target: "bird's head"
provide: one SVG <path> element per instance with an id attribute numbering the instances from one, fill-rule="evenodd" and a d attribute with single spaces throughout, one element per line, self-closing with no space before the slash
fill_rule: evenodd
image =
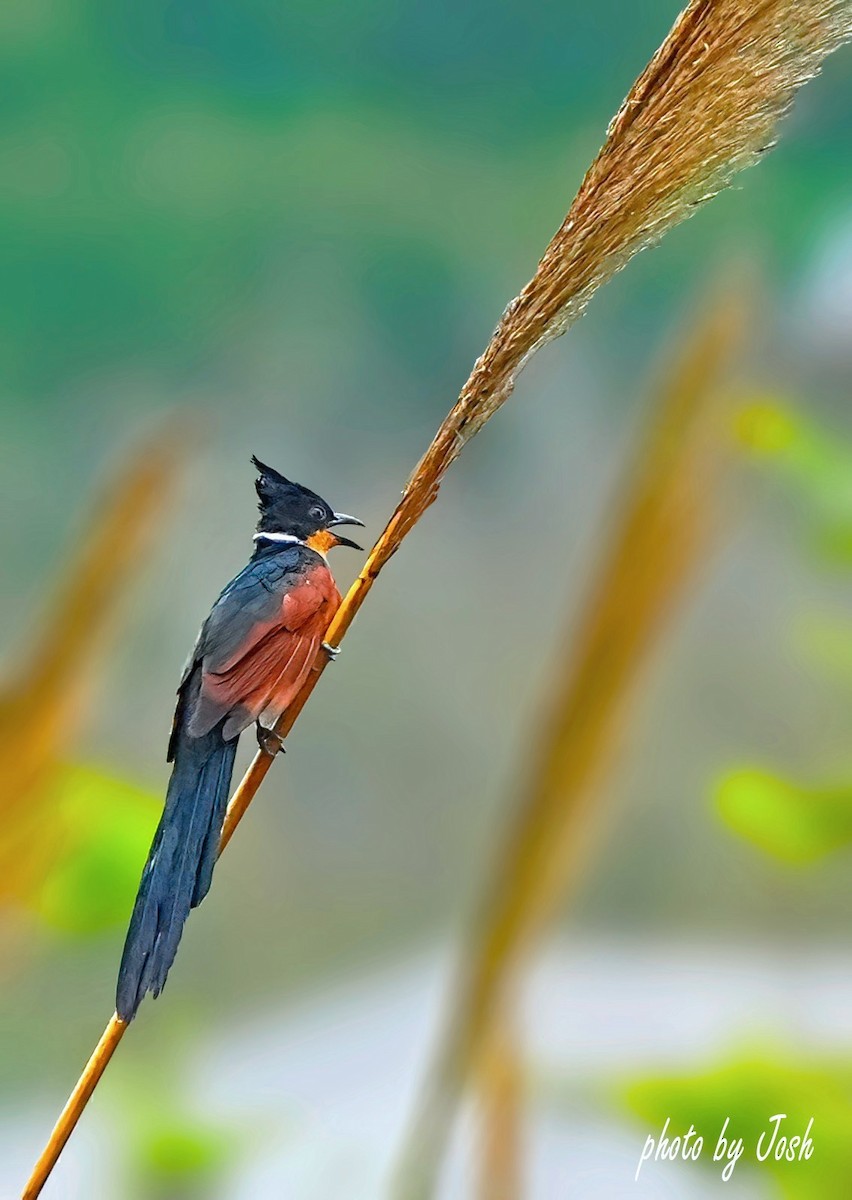
<path id="1" fill-rule="evenodd" d="M 359 519 L 336 511 L 320 496 L 299 484 L 291 481 L 253 456 L 252 461 L 259 474 L 256 483 L 260 514 L 257 534 L 280 535 L 296 538 L 322 554 L 334 547 L 340 545 L 362 550 L 357 543 L 334 532 L 335 527 L 347 525 L 364 526 Z"/>

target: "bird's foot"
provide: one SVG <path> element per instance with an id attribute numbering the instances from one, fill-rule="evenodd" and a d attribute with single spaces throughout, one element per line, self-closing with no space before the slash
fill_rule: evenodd
<path id="1" fill-rule="evenodd" d="M 279 753 L 286 753 L 283 736 L 274 730 L 265 728 L 258 723 L 257 728 L 257 739 L 260 749 L 265 753 L 271 757 L 275 757 Z"/>
<path id="2" fill-rule="evenodd" d="M 328 655 L 329 661 L 334 662 L 341 652 L 341 647 L 337 646 L 333 646 L 325 641 L 321 643 L 321 647 L 326 653 Z"/>

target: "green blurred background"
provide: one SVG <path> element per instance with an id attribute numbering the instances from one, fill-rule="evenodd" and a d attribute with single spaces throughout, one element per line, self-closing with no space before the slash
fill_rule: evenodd
<path id="1" fill-rule="evenodd" d="M 849 53 L 840 53 L 802 94 L 774 154 L 604 289 L 583 321 L 525 373 L 513 400 L 455 467 L 436 505 L 387 571 L 222 863 L 202 914 L 192 919 L 163 1001 L 145 1007 L 45 1196 L 374 1198 L 424 1058 L 453 936 L 471 907 L 524 764 L 556 638 L 579 600 L 600 546 L 611 488 L 645 408 L 653 371 L 689 305 L 728 259 L 758 282 L 761 300 L 745 368 L 766 420 L 784 424 L 771 453 L 744 455 L 728 539 L 647 682 L 618 787 L 616 825 L 548 960 L 536 1051 L 550 1074 L 581 1075 L 596 1099 L 557 1104 L 543 1088 L 530 1154 L 529 1196 L 622 1196 L 655 1111 L 646 1091 L 630 1112 L 596 1095 L 602 1078 L 706 1069 L 738 1039 L 773 1038 L 781 1058 L 852 1059 L 849 869 L 852 503 L 852 209 Z M 250 553 L 254 513 L 252 452 L 363 518 L 374 537 L 507 302 L 528 277 L 602 139 L 607 121 L 675 16 L 672 2 L 435 4 L 6 0 L 0 12 L 0 388 L 3 433 L 1 626 L 9 675 L 43 636 L 47 601 L 124 461 L 177 410 L 180 478 L 87 687 L 54 801 L 81 835 L 0 909 L 0 1193 L 14 1195 L 110 1011 L 120 943 L 167 775 L 164 753 L 179 669 L 211 601 Z M 717 1194 L 716 1175 L 664 1166 L 643 1174 L 636 1196 Z M 843 1194 L 770 1190 L 792 1185 L 741 1167 L 736 1196 Z M 813 833 L 813 796 L 829 797 L 830 814 Z M 335 567 L 346 584 L 359 563 L 341 550 Z M 446 1194 L 468 1196 L 461 1165 Z M 780 849 L 760 833 L 783 826 Z"/>

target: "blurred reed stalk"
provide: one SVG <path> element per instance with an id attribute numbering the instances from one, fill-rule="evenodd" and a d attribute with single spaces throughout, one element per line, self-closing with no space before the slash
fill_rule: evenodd
<path id="1" fill-rule="evenodd" d="M 478 1062 L 473 1082 L 479 1107 L 477 1126 L 478 1148 L 476 1194 L 480 1200 L 519 1200 L 523 1193 L 522 1180 L 523 1147 L 522 1138 L 525 1080 L 521 1038 L 517 1029 L 516 997 L 504 993 L 494 1013 Z"/>
<path id="2" fill-rule="evenodd" d="M 101 490 L 78 549 L 67 562 L 33 648 L 0 688 L 0 818 L 4 833 L 0 848 L 0 899 L 19 894 L 27 879 L 43 877 L 52 854 L 49 779 L 65 748 L 72 742 L 85 712 L 85 698 L 98 657 L 106 645 L 121 600 L 148 561 L 182 460 L 178 428 L 172 423 L 134 448 L 109 482 Z"/>
<path id="3" fill-rule="evenodd" d="M 511 395 L 518 373 L 537 349 L 565 331 L 581 315 L 594 292 L 636 253 L 683 219 L 770 145 L 776 123 L 791 104 L 796 89 L 816 73 L 823 58 L 852 35 L 852 0 L 692 0 L 632 89 L 608 129 L 606 141 L 587 173 L 566 218 L 548 246 L 532 279 L 504 312 L 489 343 L 408 484 L 399 503 L 328 629 L 327 642 L 339 645 L 384 566 L 435 498 L 446 471 L 467 443 Z M 65 1110 L 23 1195 L 29 1200 L 38 1195 L 90 1094 Z M 235 792 L 223 827 L 222 848 L 227 844 L 273 761 L 259 752 Z M 323 658 L 278 726 L 279 734 L 288 734 L 326 666 Z M 99 1060 L 103 1071 L 127 1026 L 113 1020 L 109 1052 Z"/>
<path id="4" fill-rule="evenodd" d="M 499 1102 L 489 1091 L 504 1086 L 493 1070 L 480 1066 L 496 1040 L 504 1058 L 520 1057 L 506 1045 L 512 1026 L 506 1024 L 506 1011 L 519 992 L 519 975 L 543 925 L 576 889 L 593 857 L 607 811 L 602 792 L 616 765 L 631 702 L 635 705 L 642 670 L 688 586 L 707 561 L 708 536 L 713 528 L 725 436 L 718 395 L 743 333 L 743 306 L 727 288 L 687 331 L 657 391 L 648 429 L 627 469 L 610 545 L 584 606 L 575 639 L 554 655 L 552 694 L 537 728 L 542 732 L 504 848 L 487 887 L 448 1006 L 446 1023 L 401 1160 L 394 1196 L 420 1200 L 434 1193 L 446 1144 L 463 1087 L 470 1081 L 486 1119 Z M 491 1179 L 493 1196 L 514 1194 Z"/>

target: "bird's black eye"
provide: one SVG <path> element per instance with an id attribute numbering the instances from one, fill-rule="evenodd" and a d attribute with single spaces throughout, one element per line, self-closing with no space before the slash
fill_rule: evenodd
<path id="1" fill-rule="evenodd" d="M 309 511 L 309 517 L 318 521 L 325 520 L 326 514 L 324 509 L 318 506 L 312 506 Z"/>

